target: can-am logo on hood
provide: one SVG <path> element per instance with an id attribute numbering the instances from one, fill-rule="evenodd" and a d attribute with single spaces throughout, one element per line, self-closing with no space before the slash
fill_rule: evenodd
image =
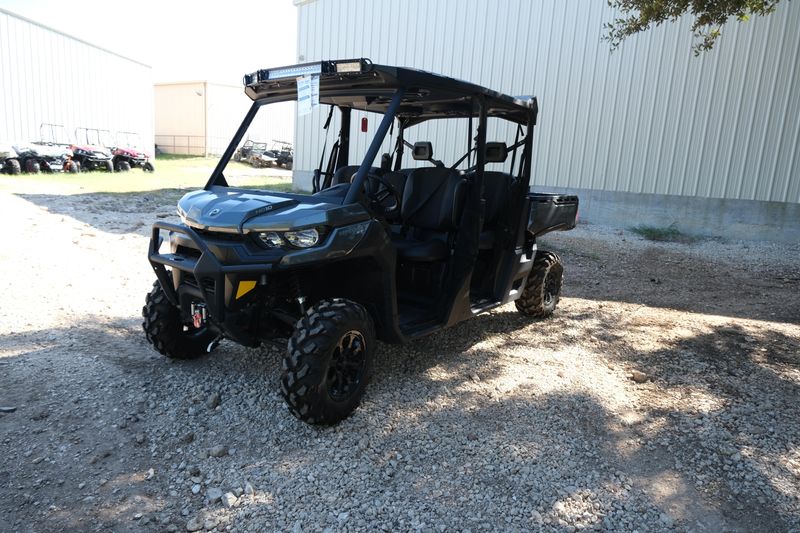
<path id="1" fill-rule="evenodd" d="M 221 209 L 217 208 L 215 208 L 209 212 L 209 216 L 215 216 L 221 213 Z"/>

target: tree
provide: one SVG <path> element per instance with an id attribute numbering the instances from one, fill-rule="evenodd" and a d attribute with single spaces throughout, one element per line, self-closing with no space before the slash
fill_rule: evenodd
<path id="1" fill-rule="evenodd" d="M 692 30 L 697 41 L 694 46 L 695 56 L 712 48 L 721 34 L 721 28 L 732 16 L 742 22 L 748 20 L 751 15 L 767 15 L 773 12 L 780 0 L 608 0 L 609 6 L 617 10 L 621 15 L 612 22 L 605 25 L 607 32 L 604 38 L 610 42 L 613 51 L 628 37 L 668 21 L 673 22 L 686 13 L 690 13 L 694 18 Z"/>

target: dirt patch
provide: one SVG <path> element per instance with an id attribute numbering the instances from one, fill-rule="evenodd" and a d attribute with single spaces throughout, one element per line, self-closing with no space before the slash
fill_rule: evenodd
<path id="1" fill-rule="evenodd" d="M 564 296 L 553 319 L 530 322 L 508 306 L 409 346 L 380 346 L 374 381 L 354 416 L 333 429 L 312 429 L 292 419 L 277 393 L 281 349 L 247 350 L 225 342 L 214 356 L 187 363 L 168 362 L 149 348 L 140 330 L 140 309 L 153 277 L 145 256 L 150 222 L 160 217 L 173 222 L 176 191 L 136 195 L 0 195 L 0 204 L 16 224 L 0 254 L 0 406 L 17 408 L 0 414 L 0 521 L 11 531 L 186 530 L 187 525 L 213 530 L 492 530 L 604 528 L 610 530 L 787 530 L 800 528 L 800 248 L 752 243 L 653 243 L 622 231 L 590 226 L 547 237 L 543 245 L 561 254 L 566 265 Z"/>

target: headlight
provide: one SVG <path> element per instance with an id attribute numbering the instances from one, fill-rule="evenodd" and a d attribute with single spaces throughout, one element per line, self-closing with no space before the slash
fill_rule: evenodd
<path id="1" fill-rule="evenodd" d="M 287 241 L 294 246 L 300 248 L 307 248 L 316 245 L 319 241 L 319 232 L 314 228 L 296 231 L 288 231 L 284 233 L 284 236 Z"/>
<path id="2" fill-rule="evenodd" d="M 276 232 L 262 232 L 257 234 L 259 238 L 267 247 L 274 248 L 279 247 L 284 244 L 284 242 L 280 235 Z"/>

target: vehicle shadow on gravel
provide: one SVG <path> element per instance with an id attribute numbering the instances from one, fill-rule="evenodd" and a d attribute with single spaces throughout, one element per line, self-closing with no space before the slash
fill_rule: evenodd
<path id="1" fill-rule="evenodd" d="M 101 232 L 108 232 L 113 234 L 146 233 L 156 220 L 176 215 L 176 203 L 190 189 L 175 189 L 167 188 L 158 190 L 115 193 L 89 193 L 74 195 L 16 194 L 21 198 L 47 210 L 51 213 L 70 217 L 86 224 Z"/>
<path id="2" fill-rule="evenodd" d="M 795 434 L 781 435 L 779 428 L 793 428 L 800 414 L 800 385 L 775 371 L 776 365 L 798 370 L 800 363 L 798 340 L 777 331 L 747 332 L 737 327 L 720 327 L 709 333 L 684 338 L 667 347 L 647 353 L 625 342 L 623 337 L 610 334 L 618 324 L 611 317 L 582 328 L 582 335 L 602 339 L 598 351 L 615 364 L 644 369 L 651 378 L 645 385 L 655 396 L 694 395 L 710 398 L 685 410 L 666 406 L 611 414 L 593 397 L 562 393 L 531 398 L 522 393 L 524 383 L 509 391 L 501 389 L 509 369 L 495 363 L 496 352 L 511 353 L 530 346 L 530 342 L 507 336 L 532 322 L 511 312 L 495 311 L 411 346 L 394 348 L 379 365 L 373 390 L 380 395 L 393 386 L 413 390 L 420 381 L 429 388 L 426 402 L 436 405 L 436 414 L 411 400 L 405 405 L 406 413 L 419 411 L 424 419 L 437 419 L 424 424 L 428 433 L 451 418 L 468 429 L 475 423 L 474 437 L 484 446 L 514 447 L 521 433 L 508 424 L 523 422 L 533 441 L 542 445 L 543 453 L 562 449 L 559 439 L 572 439 L 571 430 L 586 434 L 587 443 L 604 451 L 598 459 L 616 466 L 639 487 L 646 489 L 666 516 L 715 530 L 728 529 L 782 531 L 797 523 L 790 510 L 797 495 L 794 486 L 794 474 L 783 465 L 782 455 L 792 451 Z M 556 411 L 561 418 L 570 409 L 555 443 L 549 435 L 538 434 L 534 423 L 524 419 Z M 562 349 L 566 336 L 555 331 L 535 336 L 542 348 Z M 765 392 L 767 404 L 752 402 L 752 387 Z M 480 433 L 488 427 L 498 434 L 495 443 L 486 442 Z M 558 328 L 557 320 L 534 323 L 547 329 Z M 500 341 L 489 349 L 479 348 L 482 339 Z M 709 402 L 713 406 L 704 411 L 700 407 Z M 394 407 L 402 412 L 405 407 L 398 402 Z M 545 458 L 537 460 L 544 466 L 550 464 Z M 553 429 L 551 417 L 544 426 Z M 487 386 L 499 382 L 500 389 Z"/>
<path id="3" fill-rule="evenodd" d="M 709 530 L 786 530 L 789 517 L 775 504 L 792 496 L 775 483 L 776 478 L 792 479 L 790 472 L 777 472 L 779 451 L 765 446 L 760 437 L 777 437 L 754 412 L 769 409 L 773 428 L 789 427 L 797 420 L 798 388 L 769 370 L 775 364 L 797 365 L 795 340 L 778 333 L 759 336 L 732 328 L 686 339 L 654 352 L 641 352 L 630 346 L 618 346 L 605 357 L 646 369 L 654 380 L 642 385 L 660 396 L 682 391 L 712 396 L 720 405 L 702 413 L 671 408 L 612 412 L 599 397 L 563 384 L 543 392 L 537 380 L 556 377 L 546 372 L 550 363 L 516 354 L 545 338 L 540 330 L 553 328 L 553 337 L 540 346 L 546 350 L 579 341 L 557 331 L 574 318 L 568 312 L 547 321 L 532 321 L 511 311 L 499 310 L 407 346 L 380 345 L 373 382 L 360 409 L 335 428 L 313 428 L 291 418 L 276 390 L 280 373 L 281 348 L 247 350 L 225 342 L 214 355 L 194 361 L 168 362 L 147 347 L 135 317 L 95 327 L 66 328 L 3 337 L 4 346 L 32 347 L 2 361 L 1 389 L 20 395 L 21 409 L 3 418 L 2 439 L 11 443 L 0 479 L 15 479 L 29 496 L 8 516 L 29 524 L 40 511 L 34 500 L 56 506 L 46 523 L 63 530 L 85 530 L 88 523 L 114 530 L 143 529 L 135 515 L 143 515 L 154 531 L 164 530 L 167 523 L 185 525 L 181 507 L 236 525 L 247 512 L 263 523 L 290 530 L 293 522 L 280 525 L 287 509 L 322 510 L 320 525 L 334 527 L 345 503 L 354 517 L 364 516 L 362 496 L 347 488 L 351 483 L 372 493 L 382 503 L 366 502 L 388 526 L 404 530 L 398 509 L 414 508 L 424 500 L 442 522 L 474 527 L 508 518 L 508 528 L 534 528 L 541 525 L 630 529 L 636 525 L 651 530 L 699 524 Z M 176 464 L 197 465 L 210 486 L 231 490 L 248 479 L 258 488 L 259 499 L 245 499 L 232 511 L 207 502 L 204 491 L 192 496 L 188 477 Z M 753 404 L 737 380 L 768 391 L 769 406 Z M 39 412 L 26 411 L 27 395 L 47 396 L 49 407 Z M 543 377 L 516 380 L 519 365 L 538 365 Z M 237 450 L 234 456 L 208 457 L 208 450 L 220 443 Z M 45 370 L 67 350 L 73 362 L 64 369 Z M 588 325 L 597 336 L 613 325 L 610 320 Z M 222 394 L 218 410 L 207 407 L 210 392 Z M 525 345 L 510 335 L 526 329 L 532 331 Z M 493 502 L 481 514 L 474 501 Z M 170 496 L 167 486 L 176 486 L 178 496 Z"/>

